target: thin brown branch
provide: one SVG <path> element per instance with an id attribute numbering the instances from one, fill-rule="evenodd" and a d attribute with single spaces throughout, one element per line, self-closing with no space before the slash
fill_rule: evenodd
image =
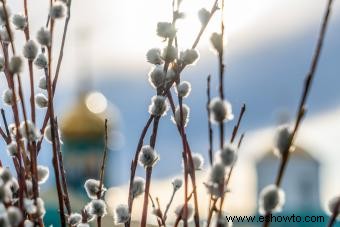
<path id="1" fill-rule="evenodd" d="M 337 201 L 333 211 L 332 210 L 332 214 L 329 220 L 329 222 L 327 226 L 330 227 L 332 227 L 336 222 L 336 220 L 339 214 L 340 208 L 340 199 L 337 200 L 339 201 Z"/>
<path id="2" fill-rule="evenodd" d="M 60 138 L 58 127 L 58 122 L 56 118 L 55 123 L 55 131 L 57 147 L 57 151 L 59 164 L 61 178 L 64 196 L 64 201 L 65 205 L 68 215 L 70 215 L 72 210 L 71 211 L 71 207 L 68 190 L 66 177 L 66 173 L 64 169 L 62 151 L 61 153 Z"/>
<path id="3" fill-rule="evenodd" d="M 240 125 L 241 122 L 244 114 L 246 110 L 246 106 L 244 103 L 241 108 L 241 109 L 238 119 L 237 124 L 234 126 L 232 134 L 230 141 L 230 143 L 233 143 L 235 138 L 236 138 L 237 133 L 239 129 Z"/>
<path id="4" fill-rule="evenodd" d="M 64 204 L 63 200 L 64 196 L 60 180 L 60 172 L 58 156 L 57 149 L 57 145 L 55 133 L 56 129 L 54 118 L 53 94 L 52 91 L 52 48 L 52 42 L 54 27 L 54 22 L 53 18 L 50 22 L 50 26 L 51 42 L 50 46 L 47 47 L 48 53 L 48 72 L 46 76 L 47 76 L 47 84 L 48 96 L 49 118 L 51 129 L 52 144 L 53 156 L 53 160 L 52 158 L 55 177 L 58 196 L 59 209 L 60 215 L 61 224 L 62 226 L 66 226 L 66 221 L 64 211 Z"/>
<path id="5" fill-rule="evenodd" d="M 290 149 L 295 139 L 296 135 L 306 111 L 305 106 L 308 96 L 310 92 L 312 83 L 315 76 L 315 74 L 320 57 L 327 29 L 331 11 L 333 2 L 333 0 L 328 0 L 327 5 L 322 21 L 321 28 L 319 33 L 317 42 L 312 59 L 309 71 L 306 76 L 301 97 L 298 108 L 295 122 L 293 131 L 289 139 L 287 148 L 283 153 L 277 177 L 275 183 L 279 187 L 280 187 L 285 170 L 289 159 Z M 264 222 L 263 226 L 270 226 L 270 222 Z"/>
<path id="6" fill-rule="evenodd" d="M 210 85 L 211 79 L 211 75 L 208 75 L 207 80 L 207 102 L 206 107 L 208 118 L 208 128 L 209 142 L 209 146 L 208 150 L 210 165 L 214 164 L 213 163 L 213 131 L 211 121 L 211 112 L 209 107 L 211 99 L 211 94 L 210 89 L 211 83 Z"/>
<path id="7" fill-rule="evenodd" d="M 108 124 L 107 126 L 108 121 L 109 120 L 105 119 L 105 123 L 104 128 L 105 132 L 104 145 L 104 152 L 101 166 L 99 179 L 99 190 L 97 196 L 98 199 L 100 199 L 102 195 L 103 181 L 104 181 L 105 167 L 107 156 L 108 146 L 107 148 L 108 142 Z M 101 227 L 101 216 L 97 217 L 97 226 L 100 227 Z"/>

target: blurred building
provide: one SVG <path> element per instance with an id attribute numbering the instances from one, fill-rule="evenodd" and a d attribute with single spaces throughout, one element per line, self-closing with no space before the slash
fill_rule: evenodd
<path id="1" fill-rule="evenodd" d="M 89 94 L 86 92 L 81 92 L 78 97 L 78 100 L 74 104 L 71 109 L 67 110 L 62 119 L 61 125 L 61 129 L 63 137 L 64 164 L 67 171 L 67 176 L 68 184 L 71 190 L 80 191 L 84 190 L 83 186 L 85 181 L 90 178 L 97 179 L 99 178 L 99 172 L 102 161 L 104 146 L 104 138 L 105 132 L 104 123 L 105 119 L 101 116 L 91 111 L 86 104 L 86 100 Z"/>
<path id="2" fill-rule="evenodd" d="M 285 175 L 282 182 L 282 186 L 286 196 L 286 201 L 282 212 L 276 215 L 292 215 L 290 214 L 298 215 L 302 217 L 314 215 L 325 215 L 321 208 L 320 197 L 320 163 L 302 147 L 296 147 L 295 151 L 291 153 L 289 162 L 286 168 Z M 279 158 L 270 151 L 265 154 L 258 162 L 256 167 L 257 169 L 257 195 L 259 195 L 260 191 L 266 186 L 274 183 L 276 177 L 280 162 Z M 284 222 L 272 224 L 275 226 L 300 226 L 324 226 L 326 223 L 287 223 Z"/>

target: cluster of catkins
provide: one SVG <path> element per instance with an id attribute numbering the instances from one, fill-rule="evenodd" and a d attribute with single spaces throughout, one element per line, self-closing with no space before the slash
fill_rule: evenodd
<path id="1" fill-rule="evenodd" d="M 82 210 L 82 214 L 78 213 L 71 213 L 68 218 L 68 223 L 70 226 L 83 227 L 90 227 L 89 223 L 96 219 L 97 218 L 101 218 L 107 215 L 107 207 L 105 202 L 102 198 L 106 191 L 106 187 L 105 189 L 104 185 L 100 184 L 100 181 L 93 179 L 89 179 L 85 182 L 84 187 L 88 196 L 91 200 Z"/>
<path id="2" fill-rule="evenodd" d="M 27 41 L 22 48 L 22 55 L 15 55 L 10 58 L 8 68 L 11 74 L 20 74 L 23 70 L 24 62 L 23 57 L 29 61 L 33 62 L 37 69 L 46 70 L 48 66 L 48 61 L 46 56 L 43 52 L 39 53 L 39 45 L 43 48 L 51 45 L 52 38 L 49 30 L 45 27 L 41 27 L 36 34 L 36 40 L 32 39 Z M 11 41 L 11 37 L 14 41 L 15 34 L 13 30 L 11 30 L 11 36 L 8 33 L 6 26 L 7 23 L 11 23 L 9 27 L 13 27 L 12 23 L 16 30 L 22 32 L 26 29 L 27 23 L 27 18 L 22 14 L 17 14 L 11 15 L 9 6 L 0 5 L 0 39 L 4 44 L 9 45 Z M 67 12 L 67 8 L 64 1 L 59 0 L 55 2 L 50 10 L 49 16 L 54 19 L 63 18 Z M 15 100 L 13 92 L 11 89 L 6 89 L 2 94 L 2 99 L 5 104 L 12 106 L 17 100 Z M 48 104 L 48 99 L 44 93 L 41 92 L 35 95 L 35 103 L 40 108 L 46 108 Z M 38 87 L 43 91 L 47 89 L 47 84 L 45 75 L 40 77 L 38 84 Z M 0 56 L 0 71 L 4 70 L 5 66 L 5 59 Z M 11 21 L 7 21 L 7 18 L 11 18 Z M 4 7 L 6 7 L 6 14 L 4 8 Z"/>
<path id="3" fill-rule="evenodd" d="M 8 227 L 11 226 L 15 227 L 24 222 L 25 227 L 35 226 L 35 222 L 42 219 L 46 212 L 44 206 L 44 201 L 39 197 L 34 196 L 32 176 L 32 172 L 23 172 L 25 178 L 23 182 L 15 178 L 11 173 L 9 168 L 0 167 L 0 226 Z M 6 69 L 12 75 L 16 74 L 19 75 L 23 70 L 24 62 L 24 58 L 33 63 L 39 69 L 47 69 L 48 60 L 43 52 L 39 53 L 39 44 L 42 48 L 50 46 L 51 42 L 51 36 L 49 31 L 44 26 L 36 32 L 36 40 L 28 40 L 24 45 L 22 49 L 22 56 L 18 55 L 12 55 L 7 63 L 4 57 L 0 56 L 0 73 Z M 18 159 L 19 152 L 24 153 L 29 152 L 25 150 L 21 150 L 25 148 L 25 143 L 31 144 L 40 140 L 42 136 L 36 126 L 31 121 L 27 120 L 20 123 L 18 127 L 14 124 L 9 124 L 8 129 L 10 133 L 7 144 L 7 150 L 8 156 L 14 160 Z M 22 14 L 11 14 L 10 6 L 2 4 L 0 7 L 0 40 L 4 46 L 8 46 L 15 41 L 15 31 L 7 28 L 15 28 L 17 32 L 24 32 L 28 23 L 26 17 Z M 67 8 L 64 1 L 55 1 L 50 9 L 49 16 L 53 19 L 62 18 L 66 13 Z M 2 92 L 2 100 L 3 104 L 11 107 L 19 101 L 17 94 L 19 93 L 7 88 Z M 41 165 L 37 165 L 37 175 L 38 179 L 34 179 L 40 185 L 46 182 L 49 176 L 49 169 Z M 47 107 L 48 100 L 45 94 L 42 92 L 35 95 L 35 102 L 37 106 L 43 108 Z M 39 81 L 38 86 L 42 91 L 47 89 L 46 77 L 42 76 Z M 44 133 L 47 141 L 51 142 L 51 128 L 47 126 Z M 20 189 L 23 193 L 23 204 L 19 208 L 19 193 Z"/>
<path id="4" fill-rule="evenodd" d="M 71 226 L 84 227 L 88 227 L 90 222 L 100 217 L 101 218 L 107 215 L 107 207 L 106 202 L 102 199 L 107 189 L 105 188 L 103 184 L 101 186 L 100 181 L 93 179 L 89 179 L 85 182 L 84 187 L 88 196 L 92 200 L 83 208 L 82 214 L 78 213 L 73 213 L 68 217 L 68 222 Z M 116 207 L 114 212 L 113 217 L 115 224 L 119 224 L 126 223 L 130 219 L 130 215 L 129 210 L 127 205 L 121 204 Z M 145 182 L 143 178 L 136 178 L 133 185 L 133 192 L 134 198 L 144 193 Z"/>
<path id="5" fill-rule="evenodd" d="M 8 168 L 4 168 L 0 167 L 0 226 L 8 227 L 13 225 L 13 227 L 17 226 L 24 221 L 24 227 L 34 227 L 34 222 L 32 221 L 43 217 L 46 212 L 44 205 L 44 201 L 39 197 L 35 199 L 33 197 L 33 187 L 32 180 L 28 178 L 25 181 L 26 193 L 23 202 L 23 211 L 18 207 L 19 195 L 19 188 L 20 186 L 17 179 L 13 176 Z M 38 170 L 38 181 L 39 185 L 45 183 L 49 176 L 49 170 L 47 167 L 38 165 L 37 172 Z"/>

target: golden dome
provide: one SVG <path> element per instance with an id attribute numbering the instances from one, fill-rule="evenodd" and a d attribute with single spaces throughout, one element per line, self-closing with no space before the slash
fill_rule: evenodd
<path id="1" fill-rule="evenodd" d="M 88 94 L 81 94 L 79 97 L 78 102 L 73 105 L 70 110 L 65 113 L 61 120 L 61 128 L 62 134 L 64 139 L 75 139 L 79 138 L 83 139 L 90 138 L 102 138 L 104 135 L 104 120 L 100 115 L 90 111 L 87 105 L 86 101 Z"/>

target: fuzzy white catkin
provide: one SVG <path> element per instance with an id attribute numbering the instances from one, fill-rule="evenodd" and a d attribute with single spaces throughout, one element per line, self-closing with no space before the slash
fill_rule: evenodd
<path id="1" fill-rule="evenodd" d="M 13 196 L 12 192 L 9 186 L 9 184 L 6 184 L 0 180 L 0 203 L 3 202 L 3 203 L 7 203 L 11 201 L 12 200 L 12 196 Z"/>
<path id="2" fill-rule="evenodd" d="M 36 105 L 40 108 L 46 108 L 48 105 L 48 99 L 43 93 L 39 93 L 35 95 L 35 99 Z"/>
<path id="3" fill-rule="evenodd" d="M 222 52 L 223 48 L 223 42 L 222 35 L 218 33 L 217 34 L 216 32 L 212 34 L 210 38 L 211 43 L 213 47 L 218 53 Z"/>
<path id="4" fill-rule="evenodd" d="M 40 132 L 31 121 L 27 120 L 25 123 L 25 121 L 21 122 L 19 129 L 21 135 L 26 139 L 30 141 L 34 141 L 39 139 L 41 137 Z"/>
<path id="5" fill-rule="evenodd" d="M 0 167 L 0 178 L 3 182 L 4 184 L 9 183 L 12 179 L 12 175 L 9 168 L 4 168 Z"/>
<path id="6" fill-rule="evenodd" d="M 225 190 L 221 191 L 221 184 L 217 183 L 209 182 L 208 181 L 205 185 L 209 194 L 217 198 L 218 198 L 225 194 L 228 190 L 226 186 L 227 185 L 224 185 L 224 189 Z"/>
<path id="7" fill-rule="evenodd" d="M 23 65 L 23 61 L 21 57 L 19 56 L 14 56 L 12 57 L 11 58 L 9 64 L 9 69 L 12 74 L 20 73 L 22 71 Z"/>
<path id="8" fill-rule="evenodd" d="M 94 220 L 95 218 L 95 216 L 90 213 L 91 203 L 90 201 L 86 206 L 85 204 L 84 210 L 85 210 L 87 214 L 86 219 L 85 221 L 88 222 L 90 222 Z"/>
<path id="9" fill-rule="evenodd" d="M 2 100 L 4 104 L 11 106 L 15 103 L 14 94 L 12 89 L 7 89 L 3 91 L 2 96 Z"/>
<path id="10" fill-rule="evenodd" d="M 275 152 L 279 157 L 283 156 L 285 152 L 289 152 L 289 140 L 291 135 L 291 131 L 289 127 L 290 126 L 284 125 L 282 126 L 280 126 L 277 130 L 275 138 Z"/>
<path id="11" fill-rule="evenodd" d="M 43 46 L 49 46 L 51 43 L 51 35 L 49 30 L 43 27 L 41 27 L 38 31 L 36 37 L 39 44 Z"/>
<path id="12" fill-rule="evenodd" d="M 121 224 L 125 223 L 130 220 L 130 215 L 129 211 L 128 206 L 124 204 L 119 204 L 115 209 L 115 211 L 114 220 L 116 224 Z"/>
<path id="13" fill-rule="evenodd" d="M 181 51 L 180 58 L 181 62 L 185 65 L 190 65 L 195 63 L 199 58 L 199 54 L 197 50 L 193 49 L 188 49 L 186 50 L 182 52 Z"/>
<path id="14" fill-rule="evenodd" d="M 16 14 L 14 15 L 13 15 L 12 19 L 12 23 L 13 23 L 16 29 L 20 30 L 24 30 L 26 28 L 27 24 L 27 19 L 24 15 L 20 14 Z"/>
<path id="15" fill-rule="evenodd" d="M 47 90 L 47 83 L 46 76 L 42 76 L 39 78 L 38 87 L 43 90 Z M 38 57 L 39 59 L 39 56 Z"/>
<path id="16" fill-rule="evenodd" d="M 79 227 L 89 227 L 91 226 L 87 223 L 80 223 L 76 226 Z"/>
<path id="17" fill-rule="evenodd" d="M 331 213 L 334 214 L 336 211 L 336 207 L 337 205 L 340 201 L 340 196 L 336 196 L 330 200 L 328 204 L 328 208 Z M 337 216 L 339 216 L 340 214 L 340 206 L 339 209 L 337 211 Z"/>
<path id="18" fill-rule="evenodd" d="M 144 178 L 140 177 L 135 177 L 134 182 L 133 180 L 132 190 L 132 194 L 133 198 L 135 198 L 143 194 L 145 190 L 145 182 Z"/>
<path id="19" fill-rule="evenodd" d="M 172 23 L 166 22 L 158 22 L 157 27 L 157 35 L 164 38 L 172 38 L 174 37 L 176 33 L 176 29 Z"/>
<path id="20" fill-rule="evenodd" d="M 33 195 L 33 184 L 31 179 L 27 179 L 25 180 L 27 193 L 29 197 Z"/>
<path id="21" fill-rule="evenodd" d="M 211 113 L 211 120 L 215 123 L 222 123 L 222 122 L 231 120 L 235 117 L 234 116 L 232 113 L 232 107 L 230 103 L 228 101 L 220 99 L 219 97 L 216 97 L 212 99 L 209 105 L 209 106 Z"/>
<path id="22" fill-rule="evenodd" d="M 42 218 L 46 213 L 45 205 L 43 200 L 39 197 L 37 199 L 37 207 L 36 205 L 37 209 L 37 215 Z"/>
<path id="23" fill-rule="evenodd" d="M 153 67 L 149 73 L 148 76 L 150 84 L 155 88 L 158 88 L 163 86 L 165 79 L 165 74 L 162 66 L 158 65 L 154 67 Z"/>
<path id="24" fill-rule="evenodd" d="M 15 226 L 19 226 L 19 225 L 23 219 L 23 216 L 21 212 L 17 207 L 12 206 L 7 208 L 7 214 L 10 225 L 14 227 Z"/>
<path id="25" fill-rule="evenodd" d="M 172 180 L 173 190 L 176 191 L 181 188 L 182 184 L 183 184 L 183 180 L 179 178 L 176 178 Z"/>
<path id="26" fill-rule="evenodd" d="M 6 24 L 6 19 L 9 18 L 10 18 L 11 12 L 11 11 L 8 5 L 1 4 L 0 7 L 0 25 L 2 25 Z"/>
<path id="27" fill-rule="evenodd" d="M 210 16 L 210 12 L 206 9 L 205 8 L 201 8 L 198 12 L 198 16 L 200 21 L 202 25 L 203 26 L 207 24 L 209 20 Z"/>
<path id="28" fill-rule="evenodd" d="M 185 98 L 188 97 L 191 91 L 191 86 L 190 82 L 186 81 L 182 81 L 181 83 L 176 86 L 176 91 L 179 97 Z"/>
<path id="29" fill-rule="evenodd" d="M 192 156 L 193 163 L 195 171 L 196 170 L 202 170 L 203 168 L 204 163 L 204 159 L 202 155 L 198 153 L 193 153 Z"/>
<path id="30" fill-rule="evenodd" d="M 7 44 L 10 43 L 10 37 L 6 29 L 7 28 L 2 27 L 4 28 L 0 28 L 0 38 L 2 42 Z M 13 34 L 12 32 L 12 36 L 13 38 Z"/>
<path id="31" fill-rule="evenodd" d="M 23 56 L 29 60 L 34 60 L 38 52 L 38 47 L 35 41 L 34 40 L 30 40 L 26 42 L 23 48 Z"/>
<path id="32" fill-rule="evenodd" d="M 188 203 L 187 206 L 187 213 L 185 216 L 184 211 L 185 213 L 184 208 L 184 204 L 178 205 L 175 210 L 176 217 L 177 216 L 182 218 L 180 219 L 184 219 L 186 216 L 186 220 L 190 221 L 192 218 L 194 213 L 194 209 L 192 205 Z"/>
<path id="33" fill-rule="evenodd" d="M 225 172 L 225 168 L 223 164 L 219 163 L 215 163 L 212 167 L 210 171 L 210 175 L 209 176 L 210 182 L 218 184 L 222 184 L 224 182 Z"/>
<path id="34" fill-rule="evenodd" d="M 5 61 L 4 57 L 0 56 L 0 72 L 3 71 L 5 65 Z"/>
<path id="35" fill-rule="evenodd" d="M 97 199 L 97 195 L 99 191 L 99 187 L 100 183 L 98 180 L 91 179 L 87 179 L 84 185 L 84 189 L 85 188 L 87 194 L 90 199 Z M 106 189 L 103 184 L 102 187 L 102 191 L 101 196 L 103 196 L 106 190 Z"/>
<path id="36" fill-rule="evenodd" d="M 51 125 L 49 124 L 45 127 L 44 134 L 44 138 L 47 142 L 52 143 L 52 138 Z"/>
<path id="37" fill-rule="evenodd" d="M 69 217 L 68 218 L 68 224 L 72 226 L 76 226 L 80 223 L 82 219 L 82 215 L 78 213 L 71 213 Z"/>
<path id="38" fill-rule="evenodd" d="M 37 167 L 38 179 L 38 183 L 41 184 L 45 183 L 48 180 L 49 176 L 49 168 L 45 166 L 39 165 Z"/>
<path id="39" fill-rule="evenodd" d="M 14 141 L 13 141 L 7 145 L 7 152 L 10 157 L 15 157 L 17 155 L 18 151 L 17 143 Z"/>
<path id="40" fill-rule="evenodd" d="M 160 117 L 165 115 L 168 109 L 168 105 L 164 96 L 156 95 L 158 96 L 153 96 L 151 100 L 151 104 L 149 105 L 149 109 L 148 109 L 150 114 L 156 116 Z"/>
<path id="41" fill-rule="evenodd" d="M 46 54 L 40 53 L 37 57 L 34 62 L 35 66 L 39 69 L 42 69 L 47 68 L 47 59 L 45 55 Z M 45 76 L 44 77 L 45 79 Z"/>
<path id="42" fill-rule="evenodd" d="M 166 46 L 162 51 L 162 59 L 168 62 L 171 62 L 178 58 L 178 49 L 176 47 L 172 46 Z"/>
<path id="43" fill-rule="evenodd" d="M 222 150 L 218 151 L 218 153 L 217 154 L 221 162 L 225 167 L 229 167 L 233 165 L 237 158 L 237 151 L 236 147 L 230 144 L 225 144 L 227 145 L 224 145 Z"/>
<path id="44" fill-rule="evenodd" d="M 25 198 L 24 199 L 24 207 L 27 213 L 32 215 L 33 214 L 37 212 L 37 208 L 34 204 L 34 200 L 29 199 Z"/>
<path id="45" fill-rule="evenodd" d="M 182 107 L 182 118 L 184 127 L 186 127 L 189 121 L 190 109 L 186 104 L 183 104 Z M 181 113 L 180 108 L 178 105 L 175 110 L 175 115 L 170 119 L 172 120 L 174 124 L 181 125 Z"/>
<path id="46" fill-rule="evenodd" d="M 169 69 L 168 70 L 166 74 L 165 81 L 166 87 L 171 86 L 174 82 L 176 80 L 176 76 L 177 76 L 175 71 L 173 71 L 175 70 L 171 68 Z"/>
<path id="47" fill-rule="evenodd" d="M 66 13 L 67 9 L 65 3 L 61 1 L 57 1 L 55 2 L 54 2 L 50 10 L 50 17 L 53 19 L 59 19 L 64 17 Z"/>
<path id="48" fill-rule="evenodd" d="M 9 182 L 9 186 L 11 191 L 12 191 L 13 194 L 18 192 L 19 188 L 19 184 L 16 178 L 12 178 L 11 182 Z"/>
<path id="49" fill-rule="evenodd" d="M 34 227 L 34 223 L 31 221 L 27 219 L 24 221 L 24 227 Z"/>
<path id="50" fill-rule="evenodd" d="M 163 61 L 161 57 L 161 50 L 158 48 L 153 48 L 149 50 L 148 51 L 146 55 L 147 61 L 148 62 L 152 64 L 159 65 L 163 63 Z"/>
<path id="51" fill-rule="evenodd" d="M 144 145 L 141 149 L 139 156 L 138 161 L 140 165 L 146 168 L 147 167 L 151 167 L 156 164 L 159 160 L 159 156 L 153 148 L 149 145 Z"/>
<path id="52" fill-rule="evenodd" d="M 99 217 L 103 217 L 107 214 L 107 210 L 106 203 L 102 200 L 94 199 L 96 200 L 92 200 L 90 204 L 90 208 L 89 210 L 90 214 Z"/>
<path id="53" fill-rule="evenodd" d="M 264 215 L 270 212 L 272 213 L 279 212 L 281 211 L 283 206 L 285 202 L 285 194 L 283 190 L 279 188 L 275 185 L 269 185 L 262 189 L 262 190 L 259 196 L 259 214 Z"/>

